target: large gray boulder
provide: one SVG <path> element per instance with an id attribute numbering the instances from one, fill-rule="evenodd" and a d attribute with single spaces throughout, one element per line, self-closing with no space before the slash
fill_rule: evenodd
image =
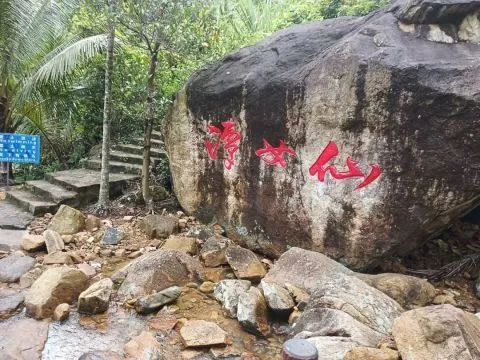
<path id="1" fill-rule="evenodd" d="M 478 150 L 480 98 L 478 94 L 480 79 L 480 48 L 479 1 L 447 0 L 412 1 L 398 0 L 386 9 L 363 17 L 344 17 L 288 28 L 253 46 L 245 48 L 195 73 L 175 99 L 171 112 L 164 122 L 165 143 L 172 171 L 174 190 L 183 209 L 204 222 L 216 221 L 226 229 L 229 238 L 276 257 L 292 245 L 326 253 L 352 268 L 361 269 L 373 266 L 381 259 L 392 254 L 406 252 L 442 229 L 480 203 L 480 154 Z M 283 160 L 275 156 L 286 147 L 296 152 L 282 152 Z M 264 153 L 261 149 L 269 151 L 268 144 L 276 148 L 275 152 Z"/>

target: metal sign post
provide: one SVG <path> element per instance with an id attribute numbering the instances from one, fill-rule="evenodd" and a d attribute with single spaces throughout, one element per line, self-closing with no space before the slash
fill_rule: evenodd
<path id="1" fill-rule="evenodd" d="M 6 186 L 9 187 L 10 169 L 10 163 L 29 163 L 40 164 L 40 135 L 34 135 L 16 134 L 8 133 L 0 133 L 0 163 L 6 164 L 7 168 L 6 172 L 7 182 Z"/>

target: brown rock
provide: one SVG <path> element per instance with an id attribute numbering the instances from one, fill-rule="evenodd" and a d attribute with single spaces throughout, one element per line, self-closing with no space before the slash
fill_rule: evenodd
<path id="1" fill-rule="evenodd" d="M 163 313 L 159 312 L 156 317 L 149 319 L 148 324 L 149 327 L 154 330 L 164 331 L 168 331 L 174 328 L 178 321 L 178 320 L 175 316 L 171 314 Z"/>
<path id="2" fill-rule="evenodd" d="M 399 355 L 397 351 L 389 349 L 381 349 L 366 347 L 356 347 L 351 350 L 345 355 L 344 360 L 399 360 Z"/>
<path id="3" fill-rule="evenodd" d="M 141 227 L 146 234 L 151 238 L 166 238 L 172 234 L 178 232 L 178 219 L 174 217 L 170 216 L 154 215 L 147 215 L 141 223 Z"/>
<path id="4" fill-rule="evenodd" d="M 131 341 L 124 345 L 124 350 L 126 356 L 134 359 L 159 359 L 160 351 L 160 345 L 151 332 L 146 331 L 142 331 L 142 333 L 131 340 Z"/>
<path id="5" fill-rule="evenodd" d="M 52 318 L 56 321 L 63 321 L 67 319 L 69 317 L 70 313 L 70 305 L 66 303 L 61 303 L 63 304 L 59 304 L 55 309 Z"/>
<path id="6" fill-rule="evenodd" d="M 242 279 L 253 281 L 259 281 L 266 275 L 266 271 L 262 264 L 255 254 L 251 251 L 247 249 L 237 246 L 231 246 L 227 248 L 225 255 L 228 262 L 234 271 L 237 278 Z"/>
<path id="7" fill-rule="evenodd" d="M 190 255 L 197 255 L 197 248 L 196 239 L 187 237 L 179 236 L 170 236 L 165 242 L 161 249 L 177 250 L 185 252 Z"/>
<path id="8" fill-rule="evenodd" d="M 74 251 L 70 251 L 66 253 L 72 258 L 72 259 L 74 263 L 80 263 L 83 261 L 82 254 L 81 250 L 80 252 Z"/>
<path id="9" fill-rule="evenodd" d="M 55 253 L 50 253 L 45 256 L 43 260 L 43 263 L 47 265 L 56 264 L 64 264 L 69 265 L 73 264 L 73 263 L 72 259 L 68 253 L 64 252 L 53 252 Z"/>
<path id="10" fill-rule="evenodd" d="M 96 275 L 96 269 L 88 264 L 86 263 L 80 263 L 82 264 L 77 264 L 77 268 L 83 272 L 88 278 L 90 278 Z"/>
<path id="11" fill-rule="evenodd" d="M 101 220 L 97 217 L 93 215 L 89 214 L 88 214 L 85 219 L 85 230 L 89 232 L 95 231 L 93 230 L 95 229 L 99 229 L 102 225 Z"/>
<path id="12" fill-rule="evenodd" d="M 200 256 L 207 267 L 214 267 L 222 265 L 227 263 L 225 253 L 228 246 L 231 245 L 231 241 L 229 239 L 219 235 L 215 235 L 207 239 L 204 244 L 200 252 Z"/>
<path id="13" fill-rule="evenodd" d="M 104 312 L 108 310 L 110 298 L 112 290 L 113 284 L 112 280 L 108 278 L 105 278 L 94 283 L 87 289 L 80 294 L 78 300 L 78 311 L 82 313 L 91 314 L 99 314 Z"/>
<path id="14" fill-rule="evenodd" d="M 48 229 L 53 230 L 57 232 L 62 235 L 68 235 L 77 233 L 85 229 L 85 218 L 83 214 L 79 211 L 66 205 L 61 205 L 59 209 L 53 218 L 48 226 Z"/>
<path id="15" fill-rule="evenodd" d="M 138 298 L 159 291 L 163 290 L 174 285 L 181 286 L 201 278 L 202 267 L 198 260 L 193 258 L 182 251 L 160 249 L 156 251 L 148 253 L 136 259 L 124 268 L 113 275 L 111 279 L 118 283 L 123 282 L 118 290 L 118 295 L 120 299 L 133 298 Z"/>
<path id="16" fill-rule="evenodd" d="M 22 238 L 22 242 L 21 247 L 25 250 L 31 252 L 40 251 L 45 249 L 45 241 L 42 235 L 27 234 Z"/>
<path id="17" fill-rule="evenodd" d="M 214 291 L 214 287 L 215 285 L 213 282 L 207 281 L 205 282 L 204 282 L 200 285 L 199 290 L 204 293 L 211 293 Z"/>
<path id="18" fill-rule="evenodd" d="M 408 311 L 395 320 L 392 332 L 402 360 L 448 360 L 452 359 L 459 360 L 469 360 L 480 359 L 480 320 L 474 315 L 463 311 L 450 305 L 436 305 Z"/>
<path id="19" fill-rule="evenodd" d="M 27 314 L 37 319 L 42 319 L 52 316 L 53 312 L 57 305 L 64 303 L 72 303 L 77 300 L 78 296 L 87 286 L 87 278 L 84 273 L 77 269 L 73 269 L 68 267 L 49 268 L 35 281 L 25 297 L 25 303 Z"/>
<path id="20" fill-rule="evenodd" d="M 43 232 L 43 237 L 46 245 L 47 251 L 50 254 L 57 252 L 59 252 L 65 249 L 65 246 L 63 240 L 61 236 L 58 232 L 51 230 L 45 230 L 44 234 Z"/>
<path id="21" fill-rule="evenodd" d="M 356 276 L 371 286 L 384 293 L 395 300 L 403 307 L 409 308 L 413 306 L 424 306 L 431 303 L 435 296 L 435 289 L 427 280 L 416 278 L 416 277 L 392 273 L 385 273 L 383 274 L 374 275 L 366 274 L 359 274 Z"/>
<path id="22" fill-rule="evenodd" d="M 203 274 L 204 276 L 204 280 L 213 282 L 215 283 L 227 278 L 228 272 L 229 274 L 229 269 L 225 268 L 204 268 Z"/>
<path id="23" fill-rule="evenodd" d="M 186 322 L 180 330 L 180 335 L 186 347 L 198 347 L 218 345 L 227 345 L 227 333 L 223 330 L 215 323 L 202 320 L 191 320 Z"/>
<path id="24" fill-rule="evenodd" d="M 11 322 L 0 322 L 0 358 L 7 360 L 13 359 L 26 360 L 41 359 L 44 346 L 47 339 L 49 326 L 48 322 L 38 321 L 28 318 L 24 318 Z"/>

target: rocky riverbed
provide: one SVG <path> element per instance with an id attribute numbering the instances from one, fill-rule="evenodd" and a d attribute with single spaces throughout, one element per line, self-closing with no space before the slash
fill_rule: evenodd
<path id="1" fill-rule="evenodd" d="M 5 250 L 0 261 L 0 335 L 0 353 L 6 359 L 280 359 L 282 343 L 289 337 L 305 339 L 316 346 L 320 359 L 448 359 L 475 359 L 480 352 L 475 344 L 476 334 L 467 329 L 480 329 L 480 320 L 473 315 L 480 307 L 475 298 L 472 284 L 460 291 L 442 281 L 433 285 L 422 279 L 397 273 L 359 274 L 319 253 L 292 247 L 277 260 L 268 259 L 237 245 L 225 236 L 220 226 L 205 226 L 181 212 L 142 216 L 124 216 L 102 219 L 62 206 L 55 216 L 48 214 L 32 223 L 19 246 Z"/>

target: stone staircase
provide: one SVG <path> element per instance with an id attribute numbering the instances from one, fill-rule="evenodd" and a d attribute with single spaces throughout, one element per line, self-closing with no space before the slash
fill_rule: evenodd
<path id="1" fill-rule="evenodd" d="M 85 161 L 82 168 L 46 174 L 43 180 L 28 181 L 23 185 L 11 187 L 6 193 L 6 199 L 10 206 L 15 205 L 36 216 L 42 215 L 47 212 L 54 213 L 60 205 L 64 204 L 74 207 L 83 206 L 97 201 L 100 185 L 101 158 L 93 158 Z M 143 155 L 143 138 L 134 138 L 131 144 L 123 144 L 115 145 L 110 153 L 110 197 L 113 198 L 121 194 L 128 181 L 137 180 L 141 174 Z M 166 157 L 160 132 L 153 130 L 152 135 L 151 162 L 154 167 L 161 159 Z M 3 207 L 0 203 L 0 213 Z"/>

